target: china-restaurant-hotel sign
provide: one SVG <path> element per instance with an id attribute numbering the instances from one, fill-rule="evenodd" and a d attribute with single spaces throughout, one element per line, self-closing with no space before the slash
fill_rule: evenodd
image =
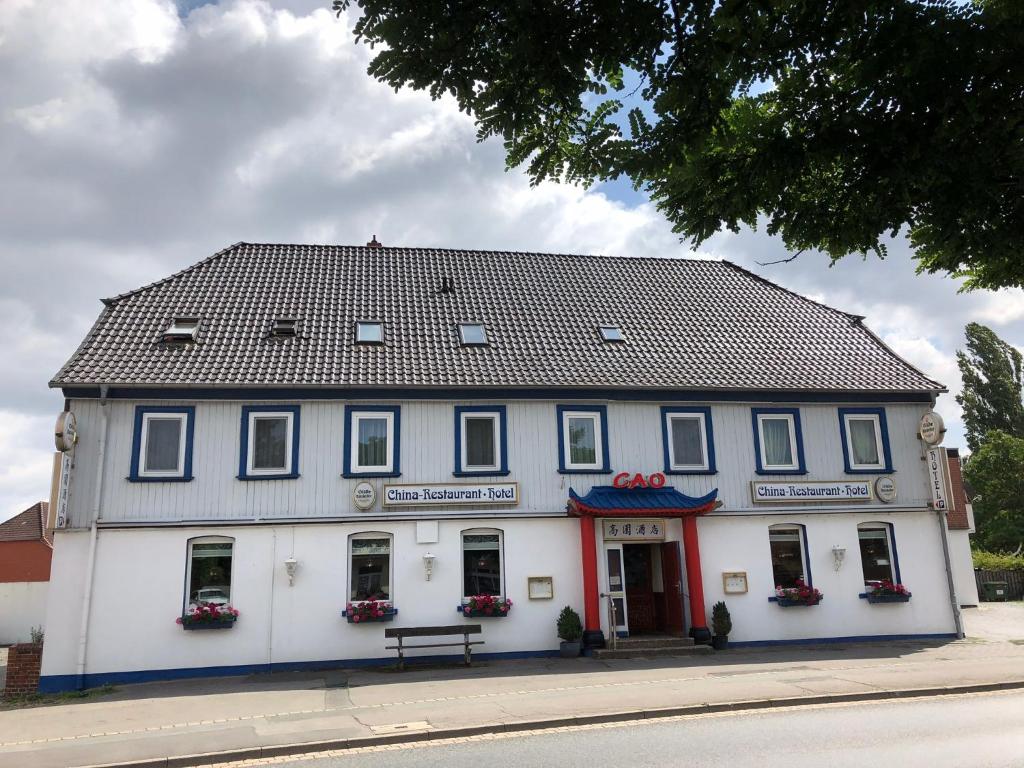
<path id="1" fill-rule="evenodd" d="M 475 504 L 513 505 L 519 504 L 519 491 L 517 482 L 497 483 L 403 484 L 393 484 L 385 485 L 383 491 L 383 506 L 409 506 Z"/>
<path id="2" fill-rule="evenodd" d="M 863 501 L 872 499 L 871 483 L 867 481 L 775 482 L 753 481 L 751 485 L 753 502 L 757 503 L 836 501 Z"/>

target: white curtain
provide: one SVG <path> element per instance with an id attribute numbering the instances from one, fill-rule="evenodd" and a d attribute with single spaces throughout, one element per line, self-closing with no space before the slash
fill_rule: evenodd
<path id="1" fill-rule="evenodd" d="M 789 466 L 794 464 L 792 444 L 790 438 L 789 423 L 787 419 L 777 418 L 773 419 L 763 419 L 761 424 L 765 453 L 765 463 L 770 466 Z"/>
<path id="2" fill-rule="evenodd" d="M 877 444 L 874 419 L 851 419 L 849 423 L 849 430 L 851 439 L 853 460 L 855 464 L 870 465 L 875 465 L 880 463 Z"/>

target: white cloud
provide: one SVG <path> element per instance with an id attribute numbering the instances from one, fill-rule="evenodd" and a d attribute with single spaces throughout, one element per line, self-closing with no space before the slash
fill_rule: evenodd
<path id="1" fill-rule="evenodd" d="M 364 74 L 372 52 L 352 40 L 349 20 L 337 20 L 321 0 L 236 0 L 197 7 L 182 17 L 170 0 L 114 0 L 57 4 L 43 0 L 6 0 L 0 3 L 0 230 L 0 328 L 13 323 L 19 333 L 0 335 L 0 434 L 8 461 L 0 476 L 0 518 L 49 492 L 50 423 L 61 400 L 45 384 L 77 344 L 99 311 L 98 299 L 161 278 L 237 240 L 363 243 L 374 233 L 387 244 L 538 250 L 633 255 L 690 255 L 651 204 L 626 205 L 601 192 L 548 184 L 532 189 L 521 172 L 505 173 L 501 142 L 476 143 L 473 123 L 449 101 L 410 91 L 395 92 Z M 700 249 L 700 255 L 724 257 L 820 301 L 868 316 L 868 324 L 903 355 L 952 388 L 958 382 L 952 356 L 968 320 L 994 323 L 1010 343 L 1024 344 L 1024 292 L 958 295 L 956 282 L 937 276 L 914 276 L 905 242 L 894 242 L 888 261 L 848 259 L 830 270 L 824 257 L 807 254 L 789 265 L 756 266 L 786 256 L 780 244 L 757 232 L 719 234 Z M 940 405 L 951 422 L 959 421 L 951 396 Z"/>

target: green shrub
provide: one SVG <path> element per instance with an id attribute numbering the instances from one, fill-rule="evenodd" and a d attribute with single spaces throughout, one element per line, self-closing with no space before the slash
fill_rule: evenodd
<path id="1" fill-rule="evenodd" d="M 974 567 L 977 569 L 990 570 L 1024 570 L 1024 555 L 1018 555 L 998 553 L 979 550 L 973 550 L 972 554 Z"/>
<path id="2" fill-rule="evenodd" d="M 715 603 L 712 609 L 712 627 L 715 635 L 720 636 L 727 636 L 730 634 L 732 627 L 731 617 L 725 603 L 721 601 Z"/>
<path id="3" fill-rule="evenodd" d="M 570 607 L 566 605 L 562 610 L 557 621 L 557 631 L 558 637 L 567 642 L 574 642 L 579 640 L 582 636 L 582 623 L 579 614 Z"/>

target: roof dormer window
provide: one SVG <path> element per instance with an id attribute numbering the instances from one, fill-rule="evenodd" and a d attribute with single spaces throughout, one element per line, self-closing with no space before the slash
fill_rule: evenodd
<path id="1" fill-rule="evenodd" d="M 489 344 L 485 324 L 478 322 L 461 322 L 459 325 L 459 331 L 460 341 L 463 346 L 485 346 Z"/>
<path id="2" fill-rule="evenodd" d="M 278 337 L 293 337 L 297 335 L 297 328 L 298 320 L 294 318 L 281 317 L 274 320 L 271 327 L 271 336 Z"/>
<path id="3" fill-rule="evenodd" d="M 168 342 L 186 343 L 195 341 L 197 331 L 199 322 L 198 318 L 175 318 L 163 334 L 163 341 Z"/>
<path id="4" fill-rule="evenodd" d="M 380 321 L 357 321 L 356 326 L 356 344 L 384 344 L 383 327 L 383 323 Z"/>
<path id="5" fill-rule="evenodd" d="M 602 340 L 606 342 L 624 342 L 624 338 L 621 330 L 618 325 L 599 325 L 599 330 Z"/>

